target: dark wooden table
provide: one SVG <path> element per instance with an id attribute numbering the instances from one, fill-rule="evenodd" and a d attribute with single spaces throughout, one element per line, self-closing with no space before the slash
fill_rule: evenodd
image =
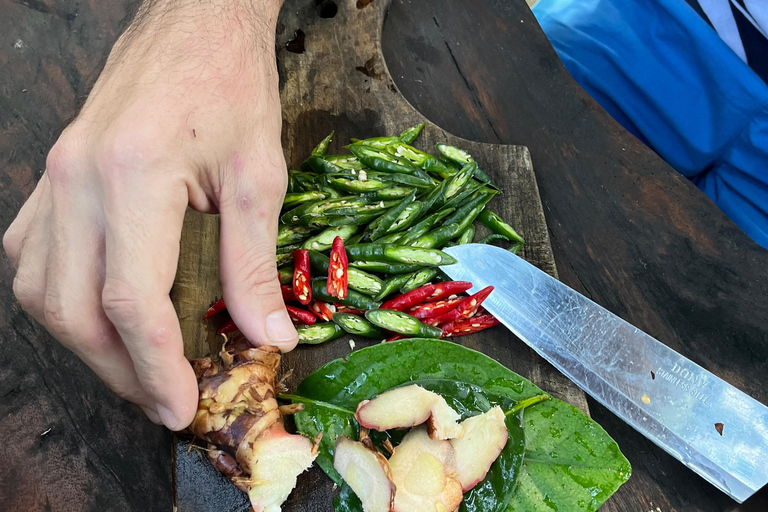
<path id="1" fill-rule="evenodd" d="M 700 192 L 614 122 L 571 80 L 522 0 L 427 1 L 395 0 L 383 35 L 387 64 L 398 88 L 427 117 L 453 134 L 480 141 L 527 145 L 531 151 L 561 280 L 760 400 L 768 403 L 768 252 L 755 245 Z M 138 409 L 113 397 L 82 363 L 61 347 L 22 312 L 12 297 L 13 269 L 5 259 L 0 260 L 0 299 L 5 306 L 0 312 L 0 430 L 4 438 L 0 468 L 0 509 L 12 511 L 171 510 L 171 435 L 145 420 Z M 128 15 L 129 0 L 0 0 L 0 226 L 5 230 L 41 175 L 46 153 L 81 102 Z M 634 466 L 634 476 L 603 509 L 614 511 L 768 511 L 768 492 L 764 491 L 739 507 L 598 405 L 591 402 L 592 415 L 615 437 Z"/>

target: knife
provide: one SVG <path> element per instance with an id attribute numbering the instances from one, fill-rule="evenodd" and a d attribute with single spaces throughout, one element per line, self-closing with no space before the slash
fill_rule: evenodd
<path id="1" fill-rule="evenodd" d="M 768 483 L 768 408 L 749 396 L 507 250 L 490 245 L 468 244 L 444 249 L 459 262 L 440 268 L 453 279 L 473 282 L 472 293 L 493 284 L 494 290 L 482 305 L 517 336 L 586 392 L 642 434 L 722 491 L 741 503 Z"/>

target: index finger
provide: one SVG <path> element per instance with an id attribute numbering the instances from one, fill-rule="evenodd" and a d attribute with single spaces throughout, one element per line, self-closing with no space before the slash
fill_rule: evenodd
<path id="1" fill-rule="evenodd" d="M 197 408 L 198 392 L 194 372 L 184 356 L 180 326 L 169 295 L 177 266 L 181 230 L 188 199 L 186 186 L 180 179 L 139 173 L 126 173 L 104 187 L 104 200 L 106 219 L 106 272 L 101 301 L 107 316 L 116 328 L 130 355 L 142 387 L 155 402 L 157 411 L 162 421 L 169 429 L 179 430 L 191 423 Z"/>

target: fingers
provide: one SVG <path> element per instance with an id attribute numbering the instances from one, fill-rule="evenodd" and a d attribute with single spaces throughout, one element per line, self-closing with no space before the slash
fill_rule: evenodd
<path id="1" fill-rule="evenodd" d="M 50 197 L 50 189 L 47 175 L 44 174 L 36 186 L 33 192 L 21 208 L 18 214 L 5 233 L 3 237 L 3 246 L 5 251 L 14 267 L 18 268 L 19 260 L 21 253 L 25 236 L 36 213 L 42 196 Z"/>
<path id="2" fill-rule="evenodd" d="M 22 235 L 18 250 L 17 261 L 17 270 L 13 284 L 14 294 L 22 308 L 36 320 L 44 324 L 44 301 L 46 285 L 46 267 L 49 251 L 51 235 L 51 213 L 50 186 L 47 176 L 44 175 L 38 187 L 41 191 L 37 206 Z"/>
<path id="3" fill-rule="evenodd" d="M 286 188 L 287 176 L 284 159 L 278 149 L 271 159 L 261 154 L 250 158 L 235 154 L 230 172 L 223 176 L 220 205 L 221 221 L 220 264 L 222 286 L 228 309 L 233 319 L 245 336 L 256 345 L 276 345 L 283 351 L 293 350 L 298 341 L 298 335 L 286 311 L 280 290 L 275 258 L 278 218 Z"/>
<path id="4" fill-rule="evenodd" d="M 179 430 L 191 423 L 197 408 L 197 383 L 192 368 L 184 357 L 179 323 L 169 295 L 177 266 L 181 228 L 188 199 L 185 184 L 170 173 L 158 174 L 133 171 L 113 174 L 103 182 L 104 204 L 106 218 L 106 269 L 102 300 L 104 311 L 117 330 L 129 353 L 141 385 L 156 405 L 155 409 L 163 423 L 172 430 Z"/>
<path id="5" fill-rule="evenodd" d="M 68 183 L 60 183 L 63 173 L 76 174 L 77 170 L 58 170 L 50 175 L 54 183 L 52 190 L 52 242 L 46 270 L 46 288 L 44 302 L 44 325 L 59 341 L 77 355 L 118 395 L 142 406 L 150 418 L 158 419 L 154 402 L 142 387 L 135 370 L 130 355 L 104 311 L 100 300 L 104 278 L 104 226 L 99 220 L 98 190 L 88 189 L 94 185 L 81 183 L 74 179 L 67 179 Z"/>

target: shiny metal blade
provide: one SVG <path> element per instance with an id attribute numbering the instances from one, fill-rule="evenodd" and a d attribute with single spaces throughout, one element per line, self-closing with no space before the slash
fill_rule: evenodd
<path id="1" fill-rule="evenodd" d="M 488 245 L 469 244 L 446 249 L 459 263 L 441 268 L 453 279 L 471 281 L 475 292 L 491 284 L 496 288 L 482 305 L 515 334 L 580 387 L 637 430 L 721 490 L 740 503 L 768 483 L 768 408 L 739 390 L 515 255 L 501 248 Z"/>

